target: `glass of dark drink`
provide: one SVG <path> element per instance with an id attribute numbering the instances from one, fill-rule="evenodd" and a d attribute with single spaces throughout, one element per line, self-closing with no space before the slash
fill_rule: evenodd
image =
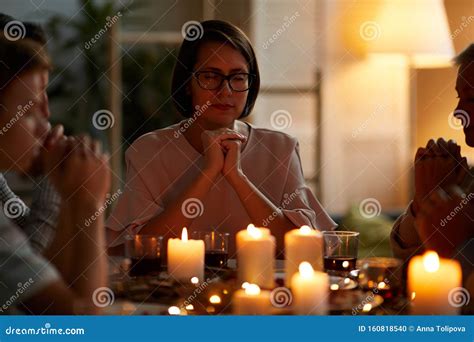
<path id="1" fill-rule="evenodd" d="M 323 231 L 324 243 L 324 267 L 326 272 L 330 275 L 344 277 L 349 276 L 350 272 L 356 269 L 358 250 L 359 233 L 350 231 Z"/>
<path id="2" fill-rule="evenodd" d="M 204 241 L 205 245 L 205 266 L 209 268 L 227 268 L 228 255 L 229 233 L 225 233 L 214 231 L 194 231 L 193 234 L 193 238 L 200 239 Z"/>
<path id="3" fill-rule="evenodd" d="M 359 260 L 359 286 L 364 290 L 373 292 L 382 296 L 386 302 L 397 298 L 402 292 L 403 263 L 400 259 L 384 257 L 371 257 L 365 259 Z"/>
<path id="4" fill-rule="evenodd" d="M 161 270 L 162 237 L 154 235 L 142 235 L 138 234 L 133 236 L 128 237 L 125 243 L 125 248 L 126 256 L 131 259 L 131 263 L 129 271 L 129 275 L 134 277 L 145 276 L 158 276 Z"/>

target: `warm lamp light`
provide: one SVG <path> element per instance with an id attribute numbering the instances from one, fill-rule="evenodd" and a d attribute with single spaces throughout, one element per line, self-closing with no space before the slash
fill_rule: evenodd
<path id="1" fill-rule="evenodd" d="M 372 23 L 372 30 L 376 31 L 371 40 L 366 45 L 368 53 L 399 54 L 407 56 L 410 67 L 423 68 L 445 67 L 449 66 L 454 55 L 454 50 L 443 0 L 382 0 L 377 10 Z"/>

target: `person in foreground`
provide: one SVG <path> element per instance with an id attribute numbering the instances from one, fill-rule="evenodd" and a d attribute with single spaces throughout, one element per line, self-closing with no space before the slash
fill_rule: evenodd
<path id="1" fill-rule="evenodd" d="M 52 148 L 62 135 L 64 130 L 62 125 L 57 125 L 49 131 L 49 135 L 45 140 L 44 145 L 46 148 L 42 149 L 32 162 L 32 166 L 26 176 L 34 185 L 31 208 L 29 207 L 12 191 L 4 175 L 0 173 L 0 200 L 3 206 L 8 205 L 12 205 L 20 208 L 17 215 L 10 215 L 10 219 L 19 227 L 24 231 L 32 248 L 41 254 L 51 243 L 55 233 L 60 206 L 60 197 L 56 190 L 49 180 L 45 175 L 44 160 L 44 155 L 48 149 Z M 26 39 L 31 39 L 44 47 L 47 41 L 45 32 L 38 24 L 27 22 L 22 22 Z M 13 21 L 17 22 L 19 21 L 10 16 L 0 13 L 0 30 L 4 31 L 9 23 Z M 43 101 L 47 111 L 48 100 L 46 92 L 43 93 L 45 97 Z"/>
<path id="2" fill-rule="evenodd" d="M 59 134 L 54 145 L 45 145 L 45 141 L 51 134 L 48 120 L 49 114 L 46 92 L 50 62 L 42 44 L 28 38 L 12 41 L 0 34 L 0 116 L 0 172 L 12 171 L 24 174 L 30 173 L 35 160 L 40 154 L 43 159 L 44 172 L 61 197 L 57 228 L 50 245 L 41 254 L 32 248 L 24 231 L 10 220 L 9 209 L 6 205 L 0 213 L 0 300 L 2 313 L 19 311 L 32 314 L 54 314 L 97 313 L 99 308 L 93 305 L 93 292 L 106 283 L 105 241 L 102 214 L 88 226 L 84 224 L 86 218 L 91 217 L 102 206 L 109 187 L 110 178 L 106 155 L 102 154 L 99 144 L 87 138 L 67 138 Z"/>
<path id="3" fill-rule="evenodd" d="M 391 238 L 392 248 L 395 256 L 407 261 L 413 256 L 421 253 L 428 249 L 436 251 L 440 256 L 459 260 L 463 268 L 464 286 L 474 295 L 474 203 L 474 170 L 468 167 L 466 158 L 461 156 L 460 148 L 453 140 L 447 141 L 441 138 L 436 141 L 430 140 L 426 146 L 418 149 L 415 159 L 415 195 L 406 212 L 396 222 L 392 230 Z M 455 58 L 456 63 L 459 67 L 456 85 L 459 101 L 454 113 L 464 124 L 465 139 L 468 146 L 474 147 L 474 44 L 470 44 L 460 55 Z"/>
<path id="4" fill-rule="evenodd" d="M 282 132 L 258 128 L 241 120 L 251 114 L 259 91 L 260 77 L 255 53 L 246 35 L 238 28 L 226 22 L 214 20 L 202 22 L 202 36 L 198 39 L 185 39 L 181 46 L 174 71 L 172 83 L 172 96 L 175 107 L 186 119 L 175 125 L 149 133 L 137 139 L 126 153 L 127 171 L 125 188 L 115 209 L 107 221 L 108 239 L 111 246 L 121 245 L 128 234 L 158 234 L 166 237 L 179 235 L 183 226 L 195 231 L 210 230 L 231 233 L 229 257 L 233 257 L 235 250 L 233 235 L 251 223 L 257 226 L 267 226 L 276 238 L 278 248 L 282 249 L 284 232 L 302 225 L 307 225 L 323 230 L 333 229 L 336 225 L 322 207 L 305 183 L 300 160 L 298 143 L 296 139 Z"/>

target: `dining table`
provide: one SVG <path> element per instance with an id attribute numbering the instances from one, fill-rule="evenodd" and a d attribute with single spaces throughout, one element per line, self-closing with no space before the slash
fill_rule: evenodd
<path id="1" fill-rule="evenodd" d="M 194 283 L 182 284 L 169 275 L 166 269 L 166 265 L 161 265 L 160 271 L 152 275 L 140 276 L 130 276 L 130 260 L 124 257 L 113 256 L 109 258 L 109 283 L 107 290 L 106 299 L 101 302 L 102 313 L 106 315 L 235 315 L 235 304 L 232 297 L 240 288 L 237 277 L 237 263 L 235 259 L 229 259 L 225 268 L 205 267 L 204 281 Z M 329 276 L 328 306 L 327 315 L 405 315 L 409 314 L 410 301 L 401 290 L 390 298 L 380 291 L 362 289 L 357 278 L 358 270 L 354 270 L 346 277 Z M 285 283 L 284 260 L 275 260 L 274 286 L 266 290 L 271 291 L 271 309 L 265 314 L 274 315 L 295 315 L 292 300 L 292 293 Z"/>

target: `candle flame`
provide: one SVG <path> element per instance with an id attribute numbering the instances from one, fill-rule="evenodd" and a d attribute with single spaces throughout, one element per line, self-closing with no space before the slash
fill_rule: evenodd
<path id="1" fill-rule="evenodd" d="M 304 225 L 300 227 L 300 233 L 304 235 L 309 235 L 313 229 L 310 227 L 306 225 Z"/>
<path id="2" fill-rule="evenodd" d="M 253 224 L 249 224 L 247 228 L 247 230 L 249 234 L 252 238 L 257 239 L 262 237 L 262 233 L 260 229 L 256 228 Z"/>
<path id="3" fill-rule="evenodd" d="M 254 284 L 249 284 L 245 289 L 245 293 L 248 295 L 259 295 L 260 293 L 260 287 L 258 285 Z"/>
<path id="4" fill-rule="evenodd" d="M 199 278 L 197 277 L 192 277 L 191 279 L 191 283 L 194 284 L 198 284 L 199 282 Z"/>
<path id="5" fill-rule="evenodd" d="M 432 273 L 436 272 L 439 268 L 439 257 L 437 253 L 433 251 L 429 251 L 425 253 L 423 257 L 423 261 L 424 267 L 427 272 Z"/>
<path id="6" fill-rule="evenodd" d="M 187 229 L 185 226 L 182 231 L 182 233 L 181 240 L 184 241 L 188 241 L 188 234 Z"/>
<path id="7" fill-rule="evenodd" d="M 250 284 L 248 282 L 244 282 L 241 287 L 244 289 L 246 289 Z"/>
<path id="8" fill-rule="evenodd" d="M 311 277 L 314 273 L 314 271 L 312 265 L 308 262 L 305 261 L 305 262 L 300 263 L 299 268 L 299 273 L 300 273 L 302 277 L 307 278 Z"/>

